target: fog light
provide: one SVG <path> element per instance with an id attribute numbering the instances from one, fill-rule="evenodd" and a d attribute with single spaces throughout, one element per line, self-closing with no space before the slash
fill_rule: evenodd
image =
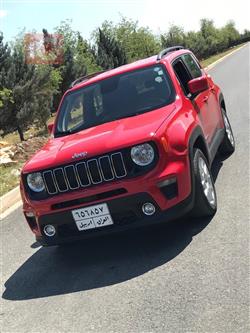
<path id="1" fill-rule="evenodd" d="M 25 212 L 25 215 L 28 217 L 34 217 L 35 216 L 33 212 Z"/>
<path id="2" fill-rule="evenodd" d="M 56 231 L 55 227 L 52 225 L 46 225 L 43 230 L 46 236 L 51 237 L 55 235 Z"/>
<path id="3" fill-rule="evenodd" d="M 144 214 L 149 216 L 154 214 L 156 209 L 155 210 L 155 206 L 151 203 L 145 203 L 144 205 L 143 203 L 142 210 Z"/>

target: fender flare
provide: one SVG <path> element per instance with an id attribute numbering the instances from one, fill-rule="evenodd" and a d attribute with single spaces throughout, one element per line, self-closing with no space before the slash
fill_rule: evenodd
<path id="1" fill-rule="evenodd" d="M 188 145 L 189 162 L 190 168 L 191 185 L 190 202 L 190 207 L 192 207 L 194 206 L 195 198 L 195 180 L 193 166 L 193 158 L 194 144 L 197 139 L 200 138 L 203 140 L 204 147 L 206 147 L 207 153 L 207 154 L 209 161 L 208 161 L 210 164 L 210 155 L 208 152 L 208 150 L 206 142 L 201 128 L 199 127 L 201 126 L 196 126 L 192 131 L 189 138 Z"/>
<path id="2" fill-rule="evenodd" d="M 219 101 L 219 104 L 220 106 L 223 105 L 226 112 L 226 106 L 224 96 L 222 92 L 219 93 L 219 99 L 218 97 Z"/>
<path id="3" fill-rule="evenodd" d="M 211 158 L 209 149 L 205 139 L 204 136 L 202 129 L 201 130 L 200 126 L 196 126 L 193 130 L 190 136 L 188 144 L 189 154 L 190 163 L 191 163 L 193 155 L 194 145 L 195 141 L 200 137 L 204 146 L 205 152 L 204 152 L 206 157 L 207 157 L 209 165 L 211 162 Z"/>

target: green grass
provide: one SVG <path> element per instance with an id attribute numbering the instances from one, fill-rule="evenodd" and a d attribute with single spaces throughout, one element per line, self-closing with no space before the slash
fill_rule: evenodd
<path id="1" fill-rule="evenodd" d="M 201 61 L 202 68 L 203 66 L 204 68 L 208 66 L 214 62 L 218 60 L 228 54 L 244 45 L 245 44 L 240 44 L 225 51 L 212 56 L 208 58 Z"/>
<path id="2" fill-rule="evenodd" d="M 15 176 L 11 174 L 11 171 L 15 169 L 19 169 L 22 167 L 23 163 L 24 162 L 19 162 L 12 165 L 6 166 L 0 166 L 0 196 L 1 196 L 9 191 L 18 185 L 20 180 L 19 176 Z"/>
<path id="3" fill-rule="evenodd" d="M 24 134 L 25 141 L 31 137 L 45 136 L 48 135 L 48 132 L 43 128 L 38 129 L 34 127 L 29 128 Z M 0 141 L 4 141 L 10 144 L 13 144 L 20 143 L 20 139 L 18 134 L 16 130 L 15 132 L 8 134 L 7 135 L 3 137 L 0 134 Z M 47 124 L 54 122 L 55 118 L 55 114 L 49 118 L 47 122 Z"/>
<path id="4" fill-rule="evenodd" d="M 16 169 L 20 170 L 25 162 L 25 158 L 20 158 L 23 160 L 19 160 L 15 163 L 8 165 L 0 165 L 0 196 L 4 195 L 6 193 L 15 187 L 18 186 L 20 181 L 20 177 L 15 175 L 11 174 L 12 170 Z M 29 130 L 24 133 L 25 138 L 26 140 L 32 137 L 46 136 L 48 135 L 47 131 L 44 130 L 46 129 L 40 129 L 30 128 Z M 4 137 L 0 137 L 0 141 L 4 141 L 10 144 L 10 145 L 14 145 L 21 142 L 18 134 L 19 133 L 15 132 L 9 134 Z M 48 123 L 54 121 L 54 116 L 48 120 Z"/>
<path id="5" fill-rule="evenodd" d="M 6 142 L 10 144 L 14 144 L 20 142 L 19 136 L 17 132 L 12 132 L 14 133 L 7 134 L 6 136 L 2 137 L 0 137 L 0 141 L 2 141 Z"/>

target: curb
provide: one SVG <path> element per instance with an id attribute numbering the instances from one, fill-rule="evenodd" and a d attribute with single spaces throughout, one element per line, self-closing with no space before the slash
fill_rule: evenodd
<path id="1" fill-rule="evenodd" d="M 19 201 L 21 202 L 20 188 L 19 189 L 19 186 L 16 187 L 2 196 L 0 198 L 0 214 L 2 215 L 3 213 L 14 205 L 16 205 Z"/>

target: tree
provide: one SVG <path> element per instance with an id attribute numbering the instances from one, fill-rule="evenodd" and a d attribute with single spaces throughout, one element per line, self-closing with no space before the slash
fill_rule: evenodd
<path id="1" fill-rule="evenodd" d="M 13 103 L 8 102 L 4 104 L 1 108 L 0 119 L 0 128 L 4 134 L 17 130 L 19 134 L 21 140 L 24 140 L 23 130 L 24 130 L 32 119 L 30 112 L 29 104 L 25 101 L 30 90 L 32 77 L 34 73 L 34 66 L 30 65 L 28 66 L 25 62 L 23 49 L 21 44 L 18 40 L 14 47 L 13 53 L 8 56 L 9 61 L 1 72 L 3 71 L 6 75 L 0 75 L 1 79 L 0 86 L 4 87 L 12 92 Z"/>
<path id="2" fill-rule="evenodd" d="M 173 46 L 178 45 L 185 46 L 186 43 L 185 36 L 186 38 L 183 28 L 180 27 L 175 25 L 172 25 L 169 29 L 167 33 L 161 35 L 161 39 L 162 47 L 164 48 Z"/>
<path id="3" fill-rule="evenodd" d="M 12 101 L 12 91 L 4 87 L 2 82 L 4 77 L 6 76 L 8 69 L 10 50 L 8 44 L 3 42 L 3 35 L 4 34 L 0 33 L 0 109 L 1 107 L 0 112 L 1 114 L 1 110 L 11 99 Z"/>
<path id="4" fill-rule="evenodd" d="M 87 74 L 88 74 L 96 72 L 101 70 L 102 68 L 98 66 L 96 62 L 94 53 L 89 44 L 86 40 L 84 40 L 79 32 L 77 32 L 77 37 L 76 52 L 75 61 L 78 67 L 81 68 L 85 68 L 86 75 Z"/>
<path id="5" fill-rule="evenodd" d="M 127 63 L 125 51 L 124 50 L 121 46 L 116 40 L 115 38 L 109 35 L 99 28 L 99 34 L 97 42 L 97 56 L 96 54 L 97 64 L 100 66 L 104 69 L 108 69 L 117 67 L 123 65 Z"/>
<path id="6" fill-rule="evenodd" d="M 225 38 L 227 39 L 227 43 L 226 47 L 230 47 L 236 44 L 237 44 L 237 42 L 240 38 L 240 34 L 235 27 L 235 25 L 234 21 L 229 21 L 221 30 L 224 37 Z"/>
<path id="7" fill-rule="evenodd" d="M 40 126 L 46 124 L 46 120 L 48 119 L 50 110 L 50 98 L 57 89 L 58 81 L 53 76 L 54 69 L 50 66 L 27 64 L 25 60 L 24 46 L 22 42 L 23 38 L 15 40 L 12 53 L 8 57 L 9 61 L 5 70 L 6 76 L 0 75 L 0 86 L 12 92 L 11 93 L 11 97 L 3 103 L 0 109 L 0 129 L 3 135 L 17 130 L 21 141 L 24 141 L 24 131 L 28 129 L 33 124 L 37 122 Z"/>
<path id="8" fill-rule="evenodd" d="M 67 20 L 62 22 L 59 26 L 55 28 L 55 33 L 63 35 L 63 60 L 61 65 L 57 66 L 60 73 L 62 79 L 59 86 L 58 93 L 54 96 L 53 105 L 53 111 L 57 109 L 62 96 L 66 90 L 70 87 L 71 83 L 76 79 L 81 76 L 83 76 L 90 72 L 94 71 L 99 70 L 99 68 L 95 61 L 94 57 L 87 42 L 81 37 L 80 33 L 73 30 L 72 29 L 70 24 L 71 22 Z"/>
<path id="9" fill-rule="evenodd" d="M 206 41 L 201 32 L 200 31 L 196 32 L 192 31 L 190 31 L 186 33 L 185 37 L 186 47 L 193 51 L 197 58 L 201 59 L 205 57 L 207 50 Z"/>
<path id="10" fill-rule="evenodd" d="M 127 61 L 130 62 L 138 60 L 159 53 L 161 47 L 159 39 L 152 33 L 148 27 L 139 27 L 138 22 L 122 17 L 121 21 L 114 27 L 114 34 L 116 38 L 120 43 L 124 49 L 127 57 Z"/>
<path id="11" fill-rule="evenodd" d="M 108 37 L 111 40 L 115 40 L 123 50 L 125 54 L 126 58 L 126 62 L 130 63 L 137 60 L 157 54 L 161 50 L 160 42 L 159 38 L 152 33 L 148 27 L 139 27 L 138 22 L 133 20 L 122 17 L 119 23 L 115 25 L 112 21 L 104 21 L 100 28 L 104 35 Z M 95 30 L 92 35 L 95 44 L 98 44 L 99 36 L 99 30 Z"/>
<path id="12" fill-rule="evenodd" d="M 34 105 L 35 103 L 34 112 L 34 123 L 39 129 L 42 125 L 46 131 L 47 127 L 47 120 L 49 119 L 51 112 L 51 108 L 53 103 L 53 99 L 54 95 L 58 93 L 58 89 L 62 80 L 59 69 L 55 69 L 49 65 L 39 65 L 36 69 L 35 77 L 37 88 L 33 93 Z"/>
<path id="13" fill-rule="evenodd" d="M 4 40 L 3 34 L 4 33 L 0 32 L 0 73 L 1 75 L 5 75 L 6 74 L 6 70 L 8 66 L 10 54 L 10 49 L 8 45 L 8 43 L 4 43 L 3 38 Z"/>
<path id="14" fill-rule="evenodd" d="M 12 91 L 6 88 L 1 88 L 0 91 L 0 108 L 3 108 L 6 104 L 10 102 L 12 103 L 14 102 L 12 96 Z"/>
<path id="15" fill-rule="evenodd" d="M 63 36 L 63 42 L 61 46 L 59 37 L 43 29 L 45 55 L 45 60 L 41 65 L 26 62 L 23 42 L 24 38 L 24 31 L 19 35 L 11 47 L 3 41 L 3 35 L 0 31 L 0 130 L 2 135 L 17 130 L 22 141 L 24 137 L 24 131 L 32 125 L 38 126 L 45 126 L 51 111 L 56 109 L 63 94 L 77 77 L 101 70 L 115 67 L 156 54 L 163 48 L 175 45 L 182 45 L 192 50 L 200 60 L 238 44 L 250 40 L 250 31 L 246 30 L 241 35 L 237 30 L 233 21 L 229 21 L 225 26 L 219 29 L 215 27 L 213 21 L 205 18 L 201 20 L 200 31 L 191 31 L 185 32 L 182 27 L 173 25 L 164 33 L 160 37 L 153 34 L 149 27 L 140 27 L 136 21 L 122 17 L 120 21 L 116 24 L 110 21 L 104 21 L 100 28 L 93 32 L 91 41 L 84 40 L 80 33 L 71 29 L 71 21 L 65 21 L 55 28 L 55 33 L 59 36 Z M 57 49 L 59 45 L 63 51 L 59 62 L 55 61 L 57 55 Z M 35 38 L 31 33 L 28 38 Z"/>

